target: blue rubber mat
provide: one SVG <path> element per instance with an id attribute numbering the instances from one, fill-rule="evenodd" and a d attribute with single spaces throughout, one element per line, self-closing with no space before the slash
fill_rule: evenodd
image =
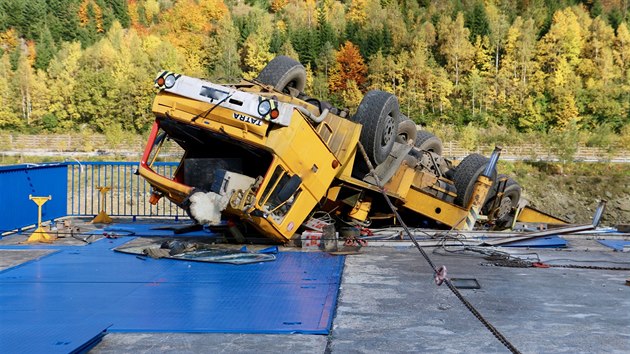
<path id="1" fill-rule="evenodd" d="M 4 322 L 6 318 L 3 313 L 2 331 L 0 331 L 0 352 L 5 353 L 85 353 L 100 341 L 109 325 L 101 321 L 79 316 L 68 316 L 63 319 L 69 322 L 54 322 L 44 326 L 35 326 L 28 322 L 14 323 Z M 25 311 L 21 316 L 37 319 L 37 314 Z"/>
<path id="2" fill-rule="evenodd" d="M 94 332 L 91 326 L 101 331 L 110 324 L 108 331 L 127 332 L 212 332 L 235 333 L 294 333 L 327 334 L 330 330 L 340 282 L 344 259 L 323 253 L 283 252 L 277 255 L 276 261 L 245 265 L 214 264 L 163 259 L 157 260 L 115 252 L 110 249 L 127 242 L 129 237 L 113 240 L 103 239 L 84 247 L 65 247 L 57 253 L 0 272 L 0 311 L 3 329 L 0 333 L 0 353 L 11 352 L 10 342 L 38 341 L 38 334 L 57 324 L 78 323 L 78 319 L 89 319 L 89 323 L 81 328 Z M 59 341 L 70 341 L 60 337 Z M 48 352 L 35 350 L 31 352 Z"/>
<path id="3" fill-rule="evenodd" d="M 617 251 L 623 251 L 624 246 L 630 246 L 630 241 L 620 240 L 598 240 L 599 243 L 603 245 L 611 248 Z"/>

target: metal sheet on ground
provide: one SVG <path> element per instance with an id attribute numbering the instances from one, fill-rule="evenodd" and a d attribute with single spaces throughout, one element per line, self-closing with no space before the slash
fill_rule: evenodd
<path id="1" fill-rule="evenodd" d="M 123 236 L 156 237 L 221 237 L 221 234 L 214 233 L 208 230 L 202 229 L 178 234 L 174 233 L 177 228 L 182 228 L 188 226 L 193 226 L 193 224 L 189 222 L 175 223 L 144 223 L 135 222 L 131 223 L 118 223 L 118 224 L 87 232 L 86 235 L 101 235 L 105 233 Z"/>
<path id="2" fill-rule="evenodd" d="M 603 245 L 613 249 L 617 251 L 623 251 L 625 246 L 626 247 L 630 247 L 630 241 L 622 240 L 597 240 L 599 243 Z"/>
<path id="3" fill-rule="evenodd" d="M 274 254 L 268 254 L 264 252 L 259 253 L 247 251 L 246 248 L 238 250 L 234 249 L 216 248 L 206 245 L 198 243 L 195 246 L 200 248 L 194 250 L 171 256 L 170 255 L 161 257 L 169 259 L 191 261 L 199 262 L 222 263 L 237 265 L 248 264 L 270 261 L 275 261 L 276 257 Z M 124 245 L 113 250 L 118 252 L 131 254 L 144 257 L 151 256 L 144 251 L 148 249 L 160 249 L 160 243 L 140 246 L 130 247 Z M 275 247 L 275 253 L 277 253 L 277 247 Z"/>
<path id="4" fill-rule="evenodd" d="M 556 236 L 549 236 L 547 237 L 517 241 L 502 245 L 504 247 L 518 247 L 541 248 L 558 248 L 567 247 L 567 241 L 560 237 Z"/>
<path id="5" fill-rule="evenodd" d="M 36 328 L 67 322 L 74 318 L 91 316 L 95 323 L 105 321 L 113 325 L 107 331 L 134 332 L 211 332 L 234 333 L 294 333 L 327 334 L 330 329 L 342 272 L 344 258 L 320 253 L 287 252 L 278 254 L 277 261 L 238 266 L 230 265 L 168 260 L 140 259 L 132 255 L 115 253 L 111 249 L 127 242 L 129 238 L 102 240 L 86 247 L 69 247 L 51 256 L 0 272 L 0 311 L 3 315 L 3 327 L 23 328 L 27 337 Z"/>

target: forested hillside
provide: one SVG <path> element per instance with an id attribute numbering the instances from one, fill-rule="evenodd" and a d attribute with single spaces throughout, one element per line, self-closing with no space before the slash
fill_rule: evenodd
<path id="1" fill-rule="evenodd" d="M 549 133 L 582 131 L 630 136 L 630 32 L 627 0 L 494 0 L 345 0 L 0 0 L 0 129 L 32 132 L 82 130 L 105 132 L 111 130 L 144 131 L 151 122 L 152 80 L 160 68 L 228 83 L 241 76 L 252 79 L 272 57 L 281 53 L 298 59 L 308 67 L 308 93 L 351 108 L 356 107 L 367 90 L 382 89 L 398 95 L 403 112 L 420 123 L 486 127 L 506 126 L 512 131 Z"/>

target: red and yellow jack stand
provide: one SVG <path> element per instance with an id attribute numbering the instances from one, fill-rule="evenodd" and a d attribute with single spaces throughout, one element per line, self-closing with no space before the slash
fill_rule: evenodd
<path id="1" fill-rule="evenodd" d="M 100 186 L 96 188 L 99 190 L 100 194 L 100 201 L 102 208 L 99 213 L 91 222 L 92 223 L 108 223 L 106 224 L 112 223 L 112 219 L 105 211 L 105 203 L 106 199 L 105 196 L 107 192 L 111 189 L 110 187 Z"/>
<path id="2" fill-rule="evenodd" d="M 31 195 L 29 195 L 29 199 L 34 201 L 38 207 L 38 219 L 37 228 L 29 237 L 25 243 L 35 243 L 39 242 L 50 243 L 56 239 L 51 236 L 46 232 L 42 226 L 42 206 L 48 201 L 52 199 L 50 195 L 47 197 L 34 197 Z"/>

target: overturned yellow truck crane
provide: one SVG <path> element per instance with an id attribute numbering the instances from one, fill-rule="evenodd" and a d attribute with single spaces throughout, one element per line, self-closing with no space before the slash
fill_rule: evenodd
<path id="1" fill-rule="evenodd" d="M 223 219 L 252 226 L 265 236 L 280 242 L 286 241 L 317 212 L 325 212 L 350 224 L 366 226 L 373 220 L 393 219 L 392 214 L 376 182 L 375 173 L 396 207 L 411 225 L 461 229 L 472 229 L 480 213 L 485 214 L 488 223 L 507 223 L 520 197 L 520 187 L 511 179 L 504 177 L 497 183 L 496 163 L 499 156 L 497 148 L 490 159 L 477 154 L 469 155 L 456 166 L 441 156 L 441 142 L 430 133 L 416 130 L 415 124 L 400 113 L 397 97 L 382 91 L 368 91 L 354 115 L 303 93 L 307 75 L 303 66 L 291 58 L 280 56 L 272 60 L 254 80 L 241 80 L 238 84 L 222 85 L 169 72 L 161 72 L 154 82 L 159 89 L 151 109 L 156 117 L 138 172 L 152 185 L 151 203 L 155 203 L 164 196 L 187 211 L 195 221 L 205 224 L 218 224 Z M 173 176 L 160 175 L 153 167 L 162 154 L 181 152 L 181 161 Z M 372 174 L 364 155 L 375 167 Z M 361 154 L 361 146 L 368 155 Z"/>

